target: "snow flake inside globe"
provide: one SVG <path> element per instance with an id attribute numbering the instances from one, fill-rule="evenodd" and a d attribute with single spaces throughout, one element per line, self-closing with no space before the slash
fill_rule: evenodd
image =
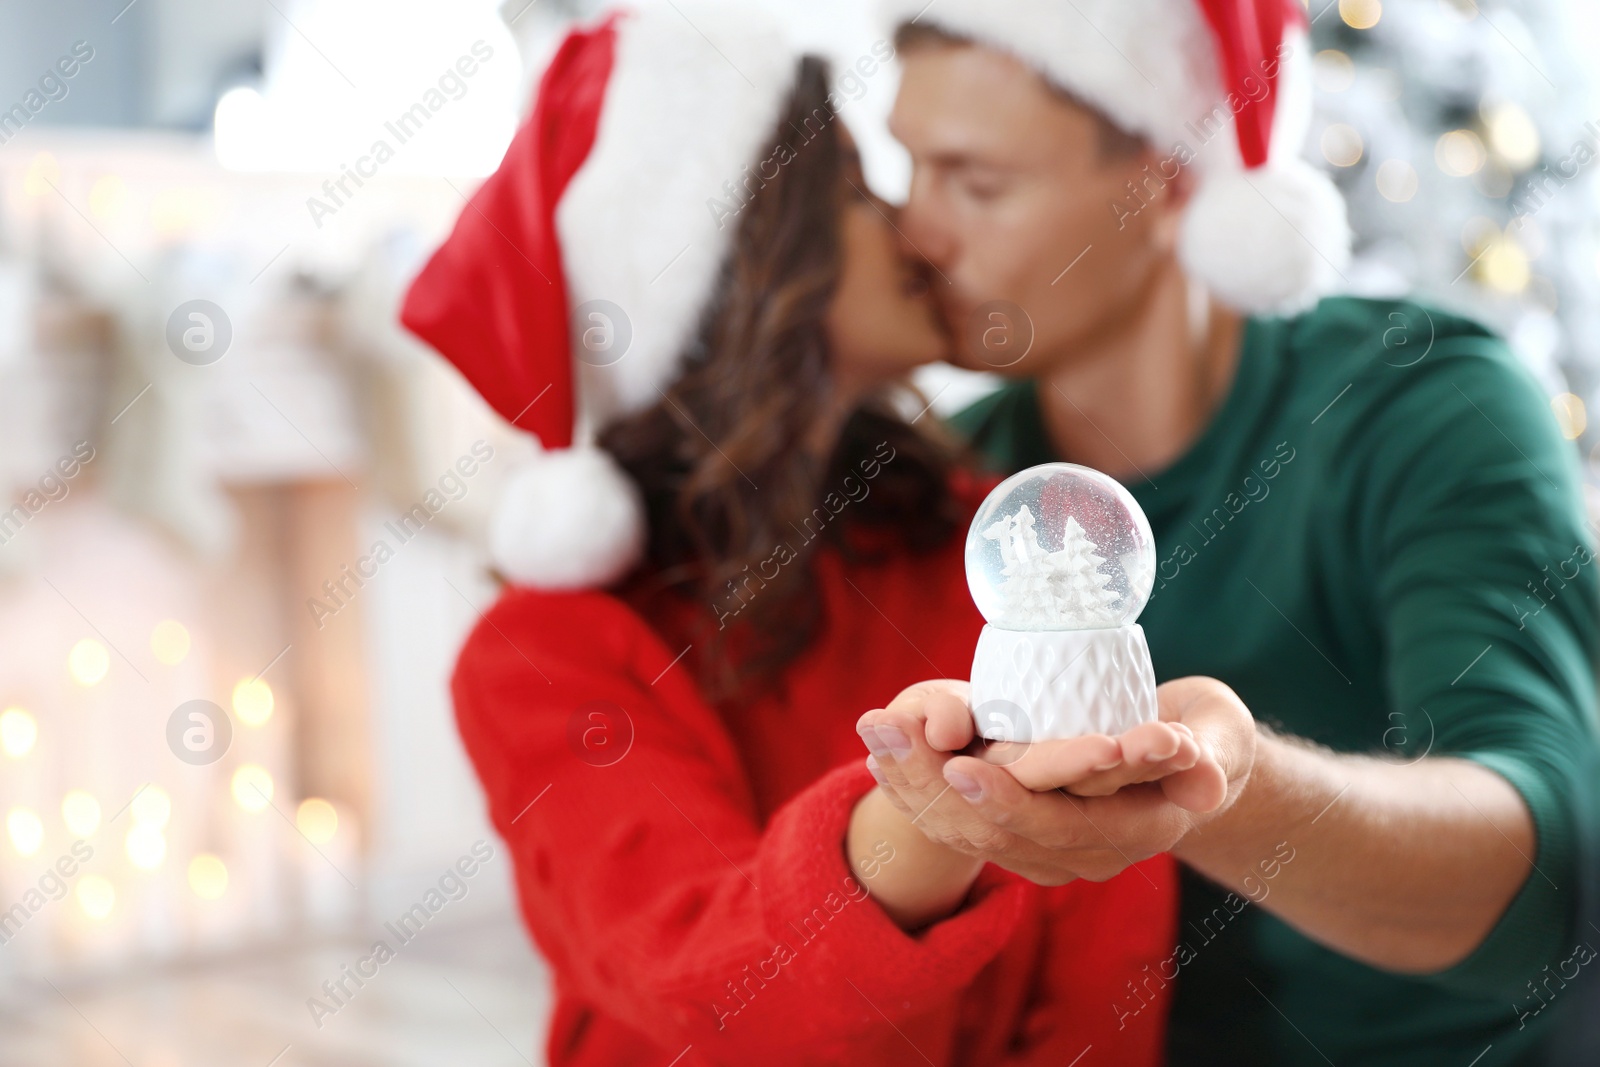
<path id="1" fill-rule="evenodd" d="M 989 495 L 970 527 L 965 548 L 966 568 L 971 595 L 984 618 L 997 629 L 1032 632 L 1111 629 L 1134 623 L 1147 602 L 1153 586 L 1155 567 L 1154 539 L 1147 518 L 1129 491 L 1109 476 L 1082 466 L 1058 463 L 1031 468 L 1006 480 Z"/>

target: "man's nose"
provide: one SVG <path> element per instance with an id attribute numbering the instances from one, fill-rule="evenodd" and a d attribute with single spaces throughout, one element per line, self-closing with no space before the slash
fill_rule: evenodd
<path id="1" fill-rule="evenodd" d="M 942 271 L 951 266 L 958 246 L 942 212 L 921 184 L 914 181 L 907 203 L 900 209 L 897 222 L 903 254 L 909 257 L 924 260 Z"/>

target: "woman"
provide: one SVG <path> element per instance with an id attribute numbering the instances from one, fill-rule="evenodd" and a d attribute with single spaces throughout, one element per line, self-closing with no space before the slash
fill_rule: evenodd
<path id="1" fill-rule="evenodd" d="M 851 139 L 833 114 L 824 64 L 791 56 L 748 12 L 682 17 L 671 11 L 608 20 L 569 37 L 544 77 L 536 113 L 407 299 L 406 322 L 450 358 L 501 413 L 558 450 L 595 428 L 598 446 L 544 454 L 513 486 L 517 516 L 497 522 L 496 560 L 514 583 L 466 642 L 452 683 L 459 725 L 512 858 L 524 917 L 553 970 L 558 998 L 547 1052 L 552 1064 L 1141 1064 L 1158 1062 L 1166 983 L 1150 977 L 1173 943 L 1174 874 L 1163 856 L 1109 883 L 1040 888 L 932 842 L 885 800 L 859 756 L 855 719 L 922 677 L 965 675 L 981 622 L 965 588 L 959 535 L 983 491 L 939 440 L 902 416 L 891 386 L 947 348 L 925 288 L 901 259 L 887 207 L 868 195 Z M 654 250 L 631 266 L 624 246 Z M 586 226 L 622 235 L 612 247 Z"/>

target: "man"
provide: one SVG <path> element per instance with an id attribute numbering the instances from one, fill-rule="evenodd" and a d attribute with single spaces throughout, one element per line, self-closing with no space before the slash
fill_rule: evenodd
<path id="1" fill-rule="evenodd" d="M 1577 1005 L 1564 991 L 1600 940 L 1588 920 L 1599 809 L 1593 651 L 1600 628 L 1600 600 L 1573 460 L 1537 390 L 1503 343 L 1471 322 L 1413 303 L 1311 298 L 1345 263 L 1342 214 L 1294 159 L 1308 104 L 1292 92 L 1308 58 L 1297 4 L 1190 1 L 891 0 L 905 75 L 891 124 L 916 168 L 902 226 L 909 248 L 925 259 L 969 361 L 1013 380 L 955 421 L 1003 472 L 1061 459 L 1100 468 L 1124 481 L 1149 515 L 1160 553 L 1153 597 L 1142 618 L 1160 680 L 1209 675 L 1162 686 L 1163 717 L 1186 722 L 1223 778 L 1206 801 L 1142 784 L 1136 767 L 1115 768 L 1071 799 L 1049 789 L 1077 768 L 1073 741 L 1042 744 L 1008 767 L 953 753 L 971 738 L 970 720 L 948 684 L 919 687 L 861 724 L 894 799 L 932 836 L 1043 882 L 1106 877 L 1142 856 L 1169 848 L 1187 865 L 1181 944 L 1154 983 L 1177 983 L 1169 1043 L 1174 1064 L 1516 1064 L 1537 1062 L 1554 1019 Z M 1146 997 L 1128 988 L 1106 1010 L 1135 1017 Z M 1260 724 L 1241 736 L 1242 700 Z"/>

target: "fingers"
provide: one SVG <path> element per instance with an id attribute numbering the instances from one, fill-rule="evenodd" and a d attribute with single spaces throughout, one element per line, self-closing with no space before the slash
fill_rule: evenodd
<path id="1" fill-rule="evenodd" d="M 1022 787 L 1029 790 L 1050 790 L 1088 779 L 1120 767 L 1123 761 L 1121 748 L 1117 740 L 1105 735 L 1090 735 L 1066 740 L 1021 744 L 997 742 L 986 744 L 972 754 L 986 764 L 1005 768 Z"/>
<path id="2" fill-rule="evenodd" d="M 1152 847 L 1145 823 L 1162 821 L 1161 808 L 1170 807 L 1157 790 L 1147 796 L 1133 797 L 1128 792 L 1107 800 L 1083 801 L 1054 790 L 1042 792 L 1029 791 L 1009 773 L 1009 768 L 997 767 L 974 757 L 955 757 L 944 766 L 945 777 L 979 819 L 1008 833 L 1014 844 L 991 861 L 1042 885 L 1058 885 L 1078 877 L 1099 881 L 1113 876 L 1129 865 L 1164 849 L 1169 831 L 1164 825 L 1157 830 Z M 1119 804 L 1092 819 L 1087 813 L 1087 804 Z M 1116 824 L 1116 834 L 1106 833 L 1102 821 Z"/>
<path id="3" fill-rule="evenodd" d="M 884 710 L 906 715 L 918 721 L 928 743 L 936 750 L 950 752 L 966 747 L 973 740 L 974 730 L 967 699 L 970 689 L 968 683 L 956 680 L 931 680 L 907 687 Z"/>
<path id="4" fill-rule="evenodd" d="M 1051 848 L 1068 848 L 1080 843 L 1075 830 L 1083 825 L 1081 817 L 1071 810 L 1071 801 L 1053 790 L 1038 792 L 1026 788 L 1005 768 L 994 766 L 975 757 L 957 756 L 948 761 L 942 769 L 944 779 L 978 815 L 994 825 Z"/>
<path id="5" fill-rule="evenodd" d="M 925 699 L 867 713 L 858 724 L 858 731 L 873 753 L 867 762 L 892 805 L 929 838 L 965 854 L 991 862 L 1042 885 L 1060 885 L 1079 877 L 1100 881 L 1171 845 L 1186 828 L 1186 815 L 1154 785 L 1138 785 L 1101 799 L 1080 799 L 1053 788 L 1035 792 L 1013 775 L 1013 767 L 1041 787 L 1052 777 L 1074 782 L 1113 772 L 1094 769 L 1122 763 L 1118 739 L 1098 735 L 1040 746 L 994 745 L 974 756 L 949 754 L 935 749 L 923 734 Z M 1171 742 L 1176 737 L 1194 747 L 1194 738 L 1165 727 L 1137 739 L 1135 751 L 1159 757 L 1147 767 L 1162 767 L 1161 756 L 1178 757 Z M 998 765 L 1007 758 L 1016 760 L 1011 766 Z"/>
<path id="6" fill-rule="evenodd" d="M 892 804 L 932 839 L 1049 886 L 1080 878 L 1101 880 L 1157 852 L 1168 850 L 1197 824 L 1195 815 L 1216 811 L 1239 792 L 1254 763 L 1255 725 L 1246 707 L 1228 687 L 1209 679 L 1183 679 L 1159 688 L 1160 722 L 1143 724 L 1117 738 L 1096 735 L 1027 745 L 975 742 L 966 684 L 947 681 L 925 682 L 904 691 L 886 708 L 867 713 L 858 721 L 858 732 L 873 755 L 868 764 Z M 969 754 L 951 754 L 970 745 Z"/>
<path id="7" fill-rule="evenodd" d="M 1174 724 L 1159 722 L 1148 722 L 1139 724 L 1118 737 L 1126 763 L 1142 767 L 1171 760 L 1178 755 L 1185 741 L 1193 742 L 1193 735 L 1188 729 L 1178 730 Z"/>
<path id="8" fill-rule="evenodd" d="M 1247 707 L 1229 687 L 1212 678 L 1188 678 L 1171 681 L 1157 690 L 1162 721 L 1189 727 L 1200 751 L 1194 766 L 1162 780 L 1162 789 L 1171 802 L 1189 811 L 1202 814 L 1213 813 L 1235 796 L 1249 775 L 1255 757 L 1256 725 Z"/>
<path id="9" fill-rule="evenodd" d="M 917 713 L 927 698 L 936 693 L 953 694 L 965 704 L 971 686 L 965 681 L 946 679 L 938 679 L 921 682 L 906 688 L 889 703 L 888 709 L 903 712 Z"/>
<path id="10" fill-rule="evenodd" d="M 965 804 L 939 771 L 947 757 L 934 756 L 928 749 L 926 755 L 914 751 L 903 760 L 896 759 L 888 751 L 868 758 L 883 792 L 900 812 L 927 837 L 969 855 L 977 856 L 1006 849 L 1010 837 L 998 828 L 986 824 Z M 933 773 L 927 774 L 930 765 Z"/>
<path id="11" fill-rule="evenodd" d="M 927 694 L 922 707 L 926 722 L 925 737 L 932 749 L 945 752 L 959 751 L 969 745 L 975 738 L 975 728 L 966 693 L 947 689 L 939 689 Z"/>
<path id="12" fill-rule="evenodd" d="M 880 791 L 900 813 L 909 819 L 916 814 L 909 803 L 902 798 L 898 789 L 892 786 L 885 771 L 876 756 L 869 754 L 866 758 L 865 763 L 866 767 L 881 787 Z"/>
<path id="13" fill-rule="evenodd" d="M 1042 878 L 1052 862 L 1059 864 L 1045 847 L 1019 839 L 975 812 L 942 773 L 951 756 L 930 746 L 919 727 L 923 720 L 906 710 L 903 702 L 898 708 L 882 709 L 865 714 L 858 724 L 858 733 L 873 752 L 871 767 L 893 804 L 930 838 L 963 853 L 995 862 L 1024 865 Z M 1058 872 L 1056 884 L 1064 880 Z M 1020 793 L 1030 795 L 1013 784 Z"/>
<path id="14" fill-rule="evenodd" d="M 1171 775 L 1161 781 L 1161 789 L 1172 803 L 1188 811 L 1200 814 L 1208 814 L 1220 808 L 1228 796 L 1229 786 L 1225 773 L 1215 759 L 1208 756 L 1194 768 Z"/>
<path id="15" fill-rule="evenodd" d="M 1244 703 L 1226 685 L 1209 678 L 1185 678 L 1158 688 L 1159 722 L 1142 724 L 1112 740 L 1120 746 L 1121 763 L 1085 770 L 1080 744 L 1088 739 L 1035 743 L 1023 757 L 985 758 L 988 763 L 1004 763 L 1021 785 L 1034 790 L 1058 788 L 1080 797 L 1107 797 L 1131 786 L 1159 781 L 1167 801 L 1180 808 L 1200 815 L 1215 812 L 1237 794 L 1254 763 L 1255 723 Z"/>
<path id="16" fill-rule="evenodd" d="M 927 743 L 923 720 L 899 710 L 880 709 L 866 714 L 858 722 L 857 732 L 871 753 L 876 757 L 888 785 L 903 792 L 923 794 L 932 786 L 936 792 L 944 787 L 940 768 L 947 755 L 934 749 Z"/>
<path id="17" fill-rule="evenodd" d="M 1126 786 L 1156 780 L 1194 767 L 1200 756 L 1200 748 L 1190 729 L 1183 724 L 1154 722 L 1142 724 L 1117 738 L 1095 735 L 1023 745 L 992 745 L 977 756 L 991 765 L 1003 765 L 1023 787 L 1036 791 L 1063 788 L 1077 796 L 1106 796 Z"/>
<path id="18" fill-rule="evenodd" d="M 1060 808 L 1070 803 L 1058 793 L 1039 794 L 1023 788 L 1003 770 L 971 757 L 956 757 L 945 764 L 944 777 L 951 791 L 948 800 L 962 810 L 955 818 L 945 811 L 943 819 L 959 829 L 968 844 L 987 860 L 1042 885 L 1060 885 L 1076 879 L 1082 866 L 1096 866 L 1095 859 L 1067 851 L 1076 841 L 1067 830 L 1080 820 Z"/>
<path id="19" fill-rule="evenodd" d="M 1068 791 L 1078 796 L 1104 796 L 1130 785 L 1159 780 L 1194 767 L 1200 756 L 1200 747 L 1191 730 L 1183 724 L 1152 722 L 1141 724 L 1117 738 L 1123 758 L 1119 766 L 1068 785 Z"/>

